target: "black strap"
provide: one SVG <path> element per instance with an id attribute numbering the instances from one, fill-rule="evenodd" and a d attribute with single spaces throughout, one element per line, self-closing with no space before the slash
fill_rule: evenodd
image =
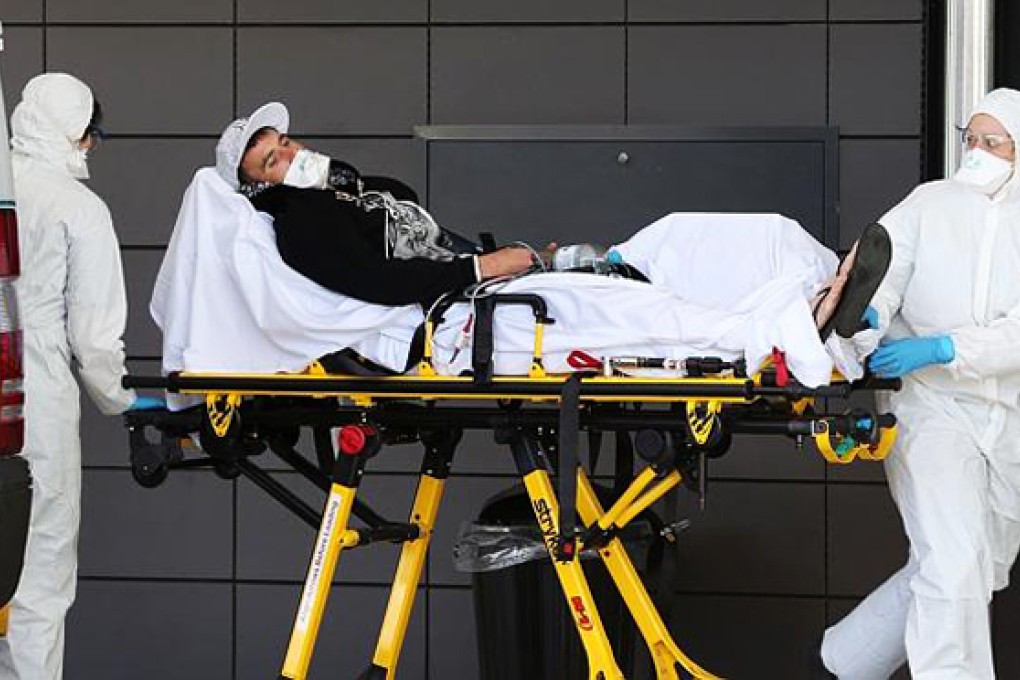
<path id="1" fill-rule="evenodd" d="M 580 427 L 580 404 L 581 374 L 575 372 L 565 381 L 561 393 L 559 424 L 559 466 L 560 534 L 557 559 L 568 562 L 576 557 L 576 507 L 579 433 Z"/>
<path id="2" fill-rule="evenodd" d="M 367 358 L 350 348 L 346 348 L 320 357 L 318 361 L 328 374 L 335 375 L 351 375 L 372 377 L 397 375 L 398 372 L 376 363 Z"/>
<path id="3" fill-rule="evenodd" d="M 320 357 L 318 361 L 328 374 L 365 376 L 369 377 L 390 376 L 408 372 L 420 362 L 424 354 L 425 325 L 423 323 L 416 328 L 411 340 L 408 354 L 403 371 L 399 372 L 370 360 L 351 348 L 345 348 Z"/>
<path id="4" fill-rule="evenodd" d="M 493 322 L 497 296 L 486 296 L 475 300 L 474 314 L 475 312 L 472 349 L 472 365 L 474 372 L 474 383 L 479 385 L 491 383 L 494 373 L 494 351 Z"/>
<path id="5" fill-rule="evenodd" d="M 408 354 L 403 373 L 407 373 L 421 361 L 424 355 L 425 335 L 425 324 L 424 322 L 416 328 L 411 341 Z"/>

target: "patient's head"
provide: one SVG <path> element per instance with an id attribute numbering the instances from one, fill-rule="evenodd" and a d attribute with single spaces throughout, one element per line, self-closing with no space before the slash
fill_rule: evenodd
<path id="1" fill-rule="evenodd" d="M 279 139 L 282 135 L 285 139 L 289 126 L 289 113 L 284 105 L 276 102 L 263 105 L 246 118 L 239 118 L 228 125 L 221 135 L 216 147 L 216 168 L 219 175 L 234 189 L 240 188 L 241 180 L 242 162 L 248 153 L 261 143 L 268 143 L 267 137 Z M 247 178 L 256 181 L 266 181 L 259 178 L 258 168 L 253 168 L 258 176 Z M 286 162 L 289 166 L 289 157 Z"/>
<path id="2" fill-rule="evenodd" d="M 252 136 L 245 148 L 240 163 L 238 175 L 242 184 L 256 184 L 260 183 L 279 184 L 283 182 L 294 156 L 304 145 L 271 127 L 263 127 Z"/>

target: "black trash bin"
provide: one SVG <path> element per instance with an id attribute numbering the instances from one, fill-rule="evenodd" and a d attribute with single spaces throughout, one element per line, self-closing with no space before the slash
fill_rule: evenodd
<path id="1" fill-rule="evenodd" d="M 20 455 L 10 457 L 0 457 L 0 607 L 6 605 L 13 595 L 21 574 L 30 515 L 31 499 L 31 481 L 27 463 Z"/>
<path id="2" fill-rule="evenodd" d="M 520 484 L 487 500 L 475 524 L 463 527 L 455 556 L 458 569 L 472 572 L 472 582 L 481 680 L 588 680 L 588 666 L 585 651 L 565 602 L 555 570 L 544 547 L 528 495 Z M 650 655 L 602 561 L 593 550 L 582 555 L 583 568 L 620 669 L 628 679 L 636 677 L 636 669 L 649 668 Z M 663 556 L 662 522 L 648 509 L 629 524 L 621 536 L 628 553 L 640 573 L 655 580 Z M 609 489 L 597 486 L 595 491 L 606 508 L 612 499 Z"/>

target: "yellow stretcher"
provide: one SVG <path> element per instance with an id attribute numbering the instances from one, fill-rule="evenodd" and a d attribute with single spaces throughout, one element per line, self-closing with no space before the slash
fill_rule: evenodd
<path id="1" fill-rule="evenodd" d="M 127 414 L 133 474 L 142 485 L 157 486 L 172 468 L 211 465 L 223 477 L 245 476 L 318 530 L 279 678 L 305 679 L 330 588 L 341 552 L 381 541 L 403 544 L 373 659 L 358 680 L 392 680 L 454 453 L 464 429 L 492 429 L 499 443 L 508 445 L 527 492 L 588 660 L 589 679 L 623 679 L 578 556 L 584 547 L 597 550 L 649 650 L 659 679 L 716 678 L 680 651 L 654 604 L 618 535 L 627 524 L 681 482 L 704 484 L 704 460 L 725 453 L 734 434 L 757 433 L 812 440 L 827 461 L 837 464 L 885 458 L 895 438 L 896 422 L 892 416 L 834 407 L 858 390 L 897 389 L 896 381 L 849 382 L 837 379 L 832 385 L 811 390 L 788 378 L 779 364 L 745 377 L 739 364 L 712 359 L 688 359 L 688 378 L 654 378 L 596 374 L 549 375 L 542 368 L 540 329 L 529 377 L 495 377 L 476 362 L 474 376 L 444 377 L 430 370 L 430 324 L 418 376 L 371 376 L 329 373 L 318 362 L 301 374 L 235 374 L 179 373 L 157 378 L 128 376 L 124 385 L 205 397 L 202 405 L 182 411 L 140 411 Z M 356 497 L 367 462 L 388 444 L 412 441 L 425 446 L 419 481 L 407 522 L 388 522 Z M 578 432 L 623 434 L 645 465 L 608 508 L 602 506 L 577 455 Z M 252 460 L 268 449 L 327 493 L 322 511 L 316 511 L 269 476 Z M 314 432 L 315 458 L 294 450 L 302 427 Z M 197 433 L 202 450 L 187 456 L 181 443 Z M 152 427 L 162 434 L 154 443 L 145 433 Z M 354 528 L 352 514 L 365 525 Z"/>

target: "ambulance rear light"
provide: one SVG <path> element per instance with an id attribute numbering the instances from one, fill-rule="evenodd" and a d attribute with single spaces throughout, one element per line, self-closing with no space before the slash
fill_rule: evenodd
<path id="1" fill-rule="evenodd" d="M 3 88 L 0 86 L 0 458 L 17 455 L 21 451 L 24 438 L 23 410 L 24 406 L 22 349 L 22 330 L 16 302 L 15 280 L 20 274 L 20 259 L 17 215 L 15 210 L 13 172 L 10 154 L 6 109 L 3 96 Z M 0 51 L 3 51 L 2 27 L 0 25 Z"/>
<path id="2" fill-rule="evenodd" d="M 17 232 L 17 219 L 15 209 L 11 204 L 7 206 L 0 206 L 0 277 L 17 277 L 20 273 L 20 259 Z"/>
<path id="3" fill-rule="evenodd" d="M 9 279 L 0 279 L 0 457 L 17 454 L 22 449 L 24 434 L 23 410 L 24 404 L 22 352 L 22 338 L 13 280 Z"/>

